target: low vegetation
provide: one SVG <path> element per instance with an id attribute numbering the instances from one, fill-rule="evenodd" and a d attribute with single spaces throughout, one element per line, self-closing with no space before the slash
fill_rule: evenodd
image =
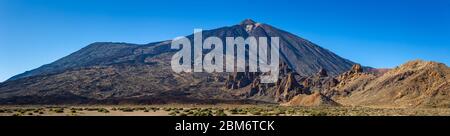
<path id="1" fill-rule="evenodd" d="M 125 115 L 129 114 L 143 116 L 149 115 L 164 116 L 413 116 L 442 115 L 446 116 L 450 115 L 450 109 L 446 108 L 422 108 L 409 109 L 401 108 L 379 108 L 357 107 L 289 107 L 274 105 L 226 105 L 222 106 L 202 105 L 185 106 L 175 105 L 162 105 L 158 106 L 113 106 L 115 107 L 107 106 L 68 107 L 60 106 L 45 107 L 43 106 L 27 106 L 27 108 L 16 106 L 0 106 L 0 116 L 41 116 L 46 115 L 55 116 L 76 115 L 74 116 L 93 115 L 103 116 L 108 115 Z"/>

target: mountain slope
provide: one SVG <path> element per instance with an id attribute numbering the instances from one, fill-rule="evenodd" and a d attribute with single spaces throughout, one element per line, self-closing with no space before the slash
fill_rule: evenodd
<path id="1" fill-rule="evenodd" d="M 119 43 L 94 43 L 66 57 L 60 59 L 52 63 L 16 76 L 5 82 L 0 84 L 0 103 L 62 103 L 66 102 L 71 103 L 107 102 L 126 102 L 130 101 L 156 103 L 179 102 L 197 102 L 251 100 L 246 97 L 236 96 L 236 90 L 225 88 L 227 73 L 196 73 L 192 74 L 186 73 L 178 74 L 171 71 L 170 60 L 175 50 L 170 50 L 170 40 L 142 45 Z M 268 37 L 275 36 L 280 37 L 281 59 L 286 66 L 298 75 L 303 76 L 313 75 L 321 69 L 327 70 L 329 75 L 337 75 L 349 69 L 354 63 L 339 56 L 304 39 L 266 24 L 257 23 L 248 19 L 236 25 L 203 31 L 203 38 L 213 36 L 225 39 L 225 37 L 252 36 L 258 37 L 263 36 Z M 240 88 L 247 87 L 258 79 L 242 76 L 249 80 L 241 83 Z M 276 94 L 263 94 L 271 99 L 265 100 L 275 100 Z M 193 35 L 186 36 L 193 41 Z M 293 88 L 283 90 L 299 90 Z M 284 76 L 289 75 L 284 72 Z M 293 92 L 283 92 L 289 94 Z"/>
<path id="2" fill-rule="evenodd" d="M 369 105 L 374 106 L 397 107 L 450 107 L 450 68 L 441 63 L 417 60 L 415 61 L 411 61 L 396 68 L 371 81 L 367 84 L 361 84 L 360 90 L 352 93 L 349 97 L 339 101 L 339 102 L 350 105 Z"/>
<path id="3" fill-rule="evenodd" d="M 245 38 L 249 36 L 280 37 L 281 57 L 288 65 L 298 73 L 302 75 L 312 75 L 322 68 L 326 70 L 332 75 L 336 75 L 345 71 L 355 63 L 340 57 L 333 53 L 311 42 L 287 32 L 278 29 L 269 25 L 257 23 L 248 19 L 237 25 L 210 30 L 203 31 L 203 38 L 211 36 L 215 36 L 224 39 L 227 37 L 236 37 L 241 36 Z M 124 63 L 128 61 L 136 61 L 143 57 L 149 57 L 149 55 L 156 55 L 172 51 L 170 48 L 170 41 L 162 41 L 164 42 L 159 42 L 142 45 L 123 43 L 100 42 L 91 44 L 88 46 L 76 52 L 54 62 L 24 73 L 15 76 L 9 79 L 10 80 L 21 79 L 19 78 L 52 73 L 61 72 L 67 69 L 103 65 L 109 65 L 117 63 Z M 193 35 L 186 36 L 193 41 Z"/>

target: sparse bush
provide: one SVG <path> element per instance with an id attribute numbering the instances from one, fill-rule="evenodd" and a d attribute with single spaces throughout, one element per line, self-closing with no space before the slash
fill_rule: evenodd
<path id="1" fill-rule="evenodd" d="M 166 107 L 162 109 L 165 111 L 171 111 L 173 109 L 169 108 L 166 108 Z"/>
<path id="2" fill-rule="evenodd" d="M 118 109 L 121 110 L 123 112 L 134 112 L 134 109 L 130 108 L 122 108 Z"/>
<path id="3" fill-rule="evenodd" d="M 202 110 L 198 110 L 194 112 L 193 111 L 193 116 L 213 116 L 212 111 L 208 109 L 200 109 Z"/>
<path id="4" fill-rule="evenodd" d="M 231 109 L 230 112 L 232 114 L 238 114 L 238 110 L 235 108 L 233 109 Z"/>
<path id="5" fill-rule="evenodd" d="M 18 109 L 18 112 L 22 113 L 20 114 L 25 114 L 26 112 L 26 110 L 24 109 Z"/>
<path id="6" fill-rule="evenodd" d="M 278 115 L 274 113 L 264 112 L 260 114 L 263 116 L 270 116 L 277 115 L 278 117 Z"/>
<path id="7" fill-rule="evenodd" d="M 322 111 L 317 111 L 315 110 L 311 112 L 310 115 L 313 116 L 327 116 L 327 113 Z"/>
<path id="8" fill-rule="evenodd" d="M 259 111 L 254 111 L 250 112 L 252 115 L 261 115 L 261 112 Z"/>
<path id="9" fill-rule="evenodd" d="M 274 115 L 278 115 L 276 116 L 287 113 L 283 110 L 278 110 L 274 112 Z"/>
<path id="10" fill-rule="evenodd" d="M 103 108 L 84 108 L 84 110 L 91 111 L 98 111 L 102 109 Z"/>
<path id="11" fill-rule="evenodd" d="M 179 116 L 186 116 L 188 115 L 184 113 L 180 113 L 182 114 L 179 114 Z"/>
<path id="12" fill-rule="evenodd" d="M 103 113 L 109 113 L 110 111 L 104 108 L 100 108 L 96 111 Z"/>
<path id="13" fill-rule="evenodd" d="M 194 110 L 193 112 L 192 110 L 187 113 L 188 114 L 190 115 L 194 114 Z"/>
<path id="14" fill-rule="evenodd" d="M 74 107 L 70 108 L 71 112 L 74 111 L 76 112 L 77 111 L 83 111 L 85 109 L 81 108 L 77 108 Z"/>
<path id="15" fill-rule="evenodd" d="M 174 116 L 178 115 L 174 112 L 170 112 L 168 115 Z"/>
<path id="16" fill-rule="evenodd" d="M 17 113 L 16 113 L 11 116 L 21 116 L 21 114 Z"/>
<path id="17" fill-rule="evenodd" d="M 161 109 L 156 107 L 151 107 L 150 110 L 153 110 L 151 111 L 155 112 L 159 110 Z"/>
<path id="18" fill-rule="evenodd" d="M 220 110 L 216 110 L 215 115 L 216 116 L 227 116 L 223 109 L 218 109 Z"/>
<path id="19" fill-rule="evenodd" d="M 52 110 L 56 113 L 64 113 L 64 109 L 62 108 L 59 108 Z"/>

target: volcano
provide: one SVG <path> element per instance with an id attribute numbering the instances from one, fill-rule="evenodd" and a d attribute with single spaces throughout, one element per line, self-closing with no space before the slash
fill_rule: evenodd
<path id="1" fill-rule="evenodd" d="M 263 89 L 259 88 L 255 91 L 257 77 L 249 73 L 174 73 L 169 66 L 172 55 L 177 51 L 171 49 L 171 40 L 146 44 L 115 43 L 109 42 L 99 42 L 93 43 L 73 53 L 54 62 L 15 76 L 0 84 L 0 103 L 27 104 L 92 103 L 169 103 L 173 102 L 188 103 L 257 102 L 277 102 L 276 97 L 282 95 L 264 91 L 272 88 L 279 88 L 281 83 L 269 84 L 258 84 L 258 86 L 267 86 Z M 267 24 L 256 22 L 250 19 L 246 19 L 237 24 L 210 30 L 203 31 L 203 37 L 217 36 L 223 40 L 227 37 L 280 37 L 280 59 L 283 64 L 280 79 L 287 78 L 282 83 L 288 83 L 290 87 L 282 90 L 293 90 L 289 88 L 295 86 L 295 77 L 288 77 L 293 74 L 300 76 L 312 76 L 321 71 L 326 71 L 328 76 L 336 76 L 350 69 L 355 63 L 339 56 L 305 39 Z M 252 97 L 256 94 L 260 94 L 263 98 Z M 193 41 L 193 35 L 188 35 L 187 38 Z M 297 84 L 301 91 L 302 86 Z M 241 91 L 247 93 L 239 93 Z"/>

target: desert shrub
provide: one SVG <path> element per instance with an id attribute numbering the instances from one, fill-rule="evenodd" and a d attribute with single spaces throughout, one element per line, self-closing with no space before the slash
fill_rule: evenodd
<path id="1" fill-rule="evenodd" d="M 186 113 L 190 115 L 194 114 L 194 111 L 190 110 L 192 111 L 190 111 Z"/>
<path id="2" fill-rule="evenodd" d="M 259 111 L 251 111 L 250 113 L 253 115 L 261 115 L 261 112 Z"/>
<path id="3" fill-rule="evenodd" d="M 147 109 L 144 107 L 137 107 L 133 109 L 140 111 L 138 110 L 142 110 L 142 111 Z"/>
<path id="4" fill-rule="evenodd" d="M 13 113 L 13 111 L 11 110 L 7 110 L 4 112 L 9 113 Z"/>
<path id="5" fill-rule="evenodd" d="M 156 107 L 151 107 L 150 110 L 153 110 L 151 111 L 155 112 L 159 110 L 161 109 Z"/>
<path id="6" fill-rule="evenodd" d="M 278 117 L 279 114 L 267 112 L 263 112 L 262 111 L 261 116 L 270 116 L 277 115 Z"/>
<path id="7" fill-rule="evenodd" d="M 363 111 L 358 111 L 353 115 L 358 116 L 369 116 L 369 114 Z"/>
<path id="8" fill-rule="evenodd" d="M 310 115 L 313 116 L 327 116 L 327 112 L 320 111 L 316 110 L 314 110 L 310 112 Z"/>
<path id="9" fill-rule="evenodd" d="M 11 116 L 21 116 L 21 114 L 17 113 L 16 113 Z"/>
<path id="10" fill-rule="evenodd" d="M 231 109 L 229 110 L 231 114 L 238 114 L 238 109 L 236 108 Z"/>
<path id="11" fill-rule="evenodd" d="M 273 113 L 276 115 L 279 115 L 287 113 L 283 110 L 277 110 Z"/>
<path id="12" fill-rule="evenodd" d="M 144 112 L 149 112 L 149 110 L 147 109 L 145 109 Z"/>
<path id="13" fill-rule="evenodd" d="M 109 113 L 110 111 L 104 108 L 100 108 L 96 111 L 98 112 L 105 113 Z"/>
<path id="14" fill-rule="evenodd" d="M 296 110 L 294 109 L 290 109 L 286 111 L 286 115 L 287 114 L 295 115 L 296 114 Z"/>
<path id="15" fill-rule="evenodd" d="M 176 113 L 172 111 L 173 112 L 168 113 L 168 115 L 175 116 L 178 114 Z"/>
<path id="16" fill-rule="evenodd" d="M 75 111 L 79 110 L 82 111 L 84 109 L 82 108 L 70 108 L 71 111 Z"/>
<path id="17" fill-rule="evenodd" d="M 166 107 L 162 109 L 165 111 L 171 111 L 173 109 L 169 108 L 166 108 Z"/>
<path id="18" fill-rule="evenodd" d="M 24 109 L 19 109 L 16 111 L 22 114 L 26 113 L 27 111 Z"/>
<path id="19" fill-rule="evenodd" d="M 213 116 L 212 111 L 208 109 L 206 109 L 202 110 L 204 109 L 196 111 L 193 113 L 193 116 Z"/>
<path id="20" fill-rule="evenodd" d="M 262 110 L 264 109 L 254 108 L 250 108 L 246 110 L 249 112 L 248 113 L 252 114 L 253 115 L 262 115 L 260 114 L 264 111 L 265 112 L 269 112 L 267 111 Z"/>
<path id="21" fill-rule="evenodd" d="M 64 109 L 62 108 L 57 108 L 53 110 L 55 113 L 64 113 Z"/>
<path id="22" fill-rule="evenodd" d="M 134 112 L 134 109 L 132 108 L 127 108 L 129 107 L 125 108 L 121 108 L 118 110 L 121 110 L 123 112 Z"/>
<path id="23" fill-rule="evenodd" d="M 246 115 L 250 110 L 253 110 L 251 109 L 238 109 L 238 114 L 242 115 Z"/>
<path id="24" fill-rule="evenodd" d="M 179 114 L 179 116 L 186 116 L 188 115 L 184 113 L 180 113 L 182 114 Z"/>
<path id="25" fill-rule="evenodd" d="M 220 110 L 216 110 L 215 115 L 216 116 L 227 116 L 223 109 L 218 109 Z"/>
<path id="26" fill-rule="evenodd" d="M 200 116 L 213 116 L 211 112 L 201 112 L 197 115 Z"/>
<path id="27" fill-rule="evenodd" d="M 98 111 L 104 108 L 84 108 L 84 110 L 91 111 Z"/>
<path id="28" fill-rule="evenodd" d="M 28 115 L 30 115 L 30 116 L 34 114 L 31 112 L 29 112 Z"/>

